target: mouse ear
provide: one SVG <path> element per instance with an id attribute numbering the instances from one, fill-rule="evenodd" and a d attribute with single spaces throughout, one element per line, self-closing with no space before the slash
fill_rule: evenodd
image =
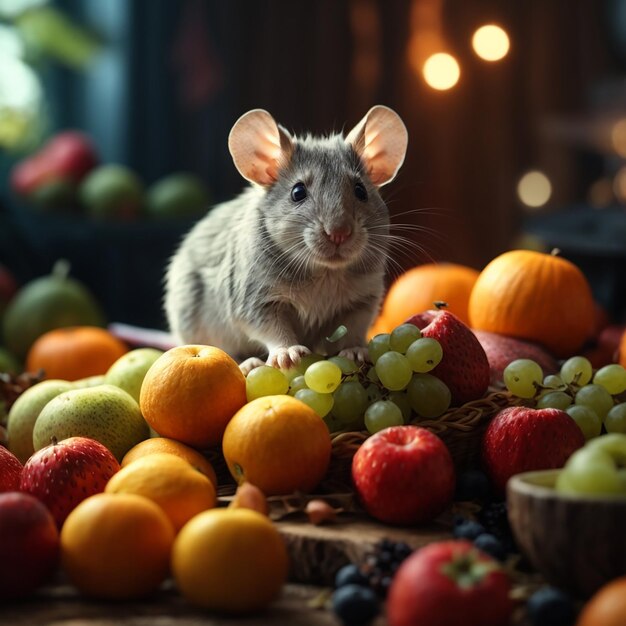
<path id="1" fill-rule="evenodd" d="M 290 158 L 293 147 L 292 139 L 285 129 L 279 126 L 267 111 L 260 109 L 255 109 L 246 113 L 237 120 L 230 132 L 228 141 L 229 149 L 238 170 L 246 180 L 263 186 L 270 185 L 277 180 L 279 171 L 286 161 Z"/>
<path id="2" fill-rule="evenodd" d="M 405 158 L 408 140 L 408 134 L 405 126 L 400 117 L 391 109 L 385 106 L 377 105 L 370 109 L 363 119 L 356 125 L 346 138 L 347 142 L 351 144 L 359 155 L 365 166 L 371 180 L 377 186 L 382 186 L 392 181 L 396 175 Z"/>

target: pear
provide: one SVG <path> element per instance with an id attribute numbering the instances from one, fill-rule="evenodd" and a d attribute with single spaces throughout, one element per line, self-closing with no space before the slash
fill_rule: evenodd
<path id="1" fill-rule="evenodd" d="M 99 375 L 95 375 L 84 378 L 79 379 L 72 382 L 72 388 L 75 389 L 91 387 L 103 384 L 105 384 L 105 377 L 103 373 Z"/>
<path id="2" fill-rule="evenodd" d="M 40 413 L 33 431 L 33 444 L 36 451 L 45 447 L 55 438 L 58 442 L 69 437 L 82 436 L 97 440 L 109 449 L 120 462 L 129 449 L 149 436 L 148 426 L 141 414 L 138 404 L 128 393 L 113 385 L 105 384 L 97 386 L 78 389 L 72 389 L 61 394 L 49 402 Z"/>
<path id="3" fill-rule="evenodd" d="M 114 385 L 119 387 L 128 393 L 138 402 L 142 383 L 146 373 L 152 365 L 163 353 L 161 350 L 150 348 L 139 348 L 130 351 L 123 355 L 116 361 L 111 366 L 105 375 L 105 383 Z"/>
<path id="4" fill-rule="evenodd" d="M 71 382 L 58 379 L 51 379 L 40 382 L 25 390 L 16 400 L 9 411 L 7 426 L 8 445 L 9 449 L 23 464 L 34 453 L 33 440 L 33 428 L 40 413 L 47 403 L 60 394 L 73 388 Z"/>

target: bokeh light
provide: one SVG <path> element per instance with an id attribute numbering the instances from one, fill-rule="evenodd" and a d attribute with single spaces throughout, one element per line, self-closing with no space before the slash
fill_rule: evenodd
<path id="1" fill-rule="evenodd" d="M 517 186 L 517 191 L 519 199 L 525 206 L 532 208 L 538 208 L 544 206 L 550 199 L 552 192 L 552 186 L 547 176 L 541 171 L 534 170 L 528 172 L 521 177 Z"/>
<path id="2" fill-rule="evenodd" d="M 613 183 L 613 191 L 618 201 L 623 204 L 626 203 L 626 166 L 619 169 L 615 176 Z"/>
<path id="3" fill-rule="evenodd" d="M 429 57 L 424 64 L 423 69 L 424 78 L 427 84 L 434 89 L 439 90 L 447 90 L 455 86 L 460 77 L 460 68 L 456 59 L 451 55 L 447 53 L 436 53 Z"/>
<path id="4" fill-rule="evenodd" d="M 611 141 L 614 149 L 619 156 L 626 158 L 626 118 L 622 118 L 613 125 L 611 132 Z"/>
<path id="5" fill-rule="evenodd" d="M 475 31 L 472 40 L 472 45 L 475 52 L 481 59 L 492 62 L 500 60 L 506 56 L 510 47 L 510 43 L 509 38 L 505 30 L 498 26 L 493 24 L 489 24 L 481 27 Z"/>

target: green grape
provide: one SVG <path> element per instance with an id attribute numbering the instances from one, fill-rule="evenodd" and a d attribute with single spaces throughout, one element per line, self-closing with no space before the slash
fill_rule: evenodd
<path id="1" fill-rule="evenodd" d="M 543 386 L 549 388 L 554 389 L 558 389 L 565 388 L 565 384 L 559 375 L 549 375 L 544 378 L 543 382 Z"/>
<path id="2" fill-rule="evenodd" d="M 335 417 L 333 413 L 329 413 L 322 418 L 328 429 L 330 433 L 333 433 L 342 430 L 344 427 L 342 423 Z"/>
<path id="3" fill-rule="evenodd" d="M 368 432 L 372 434 L 389 427 L 403 425 L 404 422 L 400 408 L 393 402 L 386 400 L 382 400 L 374 403 L 368 407 L 365 413 L 365 425 Z"/>
<path id="4" fill-rule="evenodd" d="M 504 382 L 508 390 L 513 394 L 521 398 L 530 398 L 534 397 L 537 390 L 535 384 L 540 384 L 543 380 L 543 373 L 541 367 L 536 362 L 529 359 L 518 359 L 509 363 L 503 371 L 503 376 Z"/>
<path id="5" fill-rule="evenodd" d="M 337 388 L 341 381 L 342 371 L 335 363 L 323 360 L 311 364 L 306 370 L 304 374 L 305 380 L 307 385 L 310 389 L 319 393 L 330 394 Z"/>
<path id="6" fill-rule="evenodd" d="M 444 413 L 449 407 L 451 400 L 451 394 L 449 389 L 443 381 L 430 374 L 422 374 L 416 373 L 413 376 L 407 388 L 407 393 L 411 407 L 419 416 L 427 418 L 433 418 L 438 417 Z"/>
<path id="7" fill-rule="evenodd" d="M 379 383 L 380 379 L 376 371 L 375 366 L 371 366 L 373 367 L 370 367 L 366 375 L 367 380 L 368 380 L 374 383 Z"/>
<path id="8" fill-rule="evenodd" d="M 609 364 L 599 369 L 596 373 L 593 379 L 593 382 L 602 386 L 612 395 L 617 395 L 626 391 L 626 370 L 621 364 Z"/>
<path id="9" fill-rule="evenodd" d="M 615 405 L 612 397 L 606 389 L 600 385 L 596 384 L 587 384 L 579 389 L 575 396 L 575 404 L 587 406 L 593 410 L 602 422 L 610 409 Z"/>
<path id="10" fill-rule="evenodd" d="M 313 409 L 320 417 L 325 417 L 333 409 L 333 396 L 329 393 L 320 393 L 310 389 L 300 389 L 295 395 L 295 398 L 303 402 Z"/>
<path id="11" fill-rule="evenodd" d="M 389 345 L 391 350 L 405 354 L 410 345 L 416 340 L 421 337 L 421 332 L 419 328 L 412 324 L 402 324 L 394 329 L 390 334 Z"/>
<path id="12" fill-rule="evenodd" d="M 368 405 L 368 396 L 367 392 L 361 383 L 356 381 L 343 382 L 333 393 L 333 414 L 338 421 L 343 424 L 349 424 L 363 415 Z"/>
<path id="13" fill-rule="evenodd" d="M 382 399 L 383 395 L 378 385 L 374 384 L 370 384 L 365 387 L 367 394 L 368 404 L 373 404 L 373 403 Z"/>
<path id="14" fill-rule="evenodd" d="M 343 356 L 337 355 L 338 356 L 333 356 L 327 359 L 328 361 L 337 365 L 341 370 L 343 375 L 349 375 L 354 374 L 359 371 L 359 367 L 354 361 Z"/>
<path id="15" fill-rule="evenodd" d="M 537 402 L 536 406 L 538 409 L 547 408 L 553 408 L 562 410 L 566 410 L 573 402 L 573 398 L 568 394 L 562 391 L 550 391 L 541 395 Z"/>
<path id="16" fill-rule="evenodd" d="M 406 357 L 398 352 L 390 351 L 379 357 L 375 365 L 376 371 L 384 387 L 391 391 L 398 391 L 405 388 L 411 379 L 412 373 L 411 367 Z"/>
<path id="17" fill-rule="evenodd" d="M 441 345 L 436 339 L 424 337 L 416 340 L 409 347 L 406 353 L 406 356 L 413 371 L 420 373 L 426 373 L 432 370 L 441 362 L 443 355 L 443 351 Z"/>
<path id="18" fill-rule="evenodd" d="M 604 425 L 608 433 L 626 433 L 626 403 L 619 403 L 612 407 L 607 414 L 604 420 Z"/>
<path id="19" fill-rule="evenodd" d="M 586 440 L 588 440 L 599 436 L 602 428 L 602 422 L 596 413 L 592 409 L 587 406 L 581 405 L 572 405 L 565 410 L 574 420 L 581 430 Z"/>
<path id="20" fill-rule="evenodd" d="M 282 371 L 270 366 L 264 365 L 251 370 L 246 378 L 246 394 L 248 402 L 260 397 L 275 395 L 286 394 L 289 388 L 289 382 Z"/>
<path id="21" fill-rule="evenodd" d="M 292 379 L 290 384 L 289 391 L 289 395 L 294 396 L 299 390 L 307 388 L 305 379 L 303 375 L 299 375 Z"/>
<path id="22" fill-rule="evenodd" d="M 384 354 L 390 350 L 390 335 L 386 333 L 375 335 L 369 342 L 368 347 L 369 360 L 375 365 L 379 358 Z"/>
<path id="23" fill-rule="evenodd" d="M 408 423 L 410 420 L 412 411 L 410 402 L 406 392 L 402 391 L 395 391 L 389 393 L 389 400 L 398 406 L 400 409 L 405 423 Z"/>
<path id="24" fill-rule="evenodd" d="M 306 370 L 308 366 L 317 361 L 322 360 L 324 357 L 318 354 L 312 353 L 303 357 L 298 364 L 293 366 L 290 368 L 281 370 L 286 377 L 290 383 L 295 377 L 303 375 Z"/>
<path id="25" fill-rule="evenodd" d="M 565 361 L 562 365 L 560 371 L 560 375 L 563 381 L 568 384 L 573 383 L 581 387 L 585 385 L 591 381 L 593 370 L 592 366 L 589 360 L 582 356 L 573 356 Z"/>

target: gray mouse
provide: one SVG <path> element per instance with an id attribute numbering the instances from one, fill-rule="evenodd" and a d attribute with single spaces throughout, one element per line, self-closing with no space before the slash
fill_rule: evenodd
<path id="1" fill-rule="evenodd" d="M 244 373 L 263 363 L 287 370 L 312 350 L 324 354 L 337 353 L 361 361 L 367 357 L 366 332 L 378 312 L 382 300 L 389 239 L 389 213 L 378 189 L 393 180 L 404 159 L 408 140 L 406 128 L 399 116 L 387 106 L 374 106 L 345 138 L 340 133 L 321 138 L 292 136 L 265 110 L 255 109 L 238 118 L 229 135 L 229 149 L 239 173 L 252 184 L 236 198 L 216 206 L 191 229 L 172 258 L 166 273 L 165 308 L 170 329 L 178 342 L 218 346 L 240 362 Z M 342 324 L 348 330 L 337 342 L 328 342 L 328 337 Z"/>

